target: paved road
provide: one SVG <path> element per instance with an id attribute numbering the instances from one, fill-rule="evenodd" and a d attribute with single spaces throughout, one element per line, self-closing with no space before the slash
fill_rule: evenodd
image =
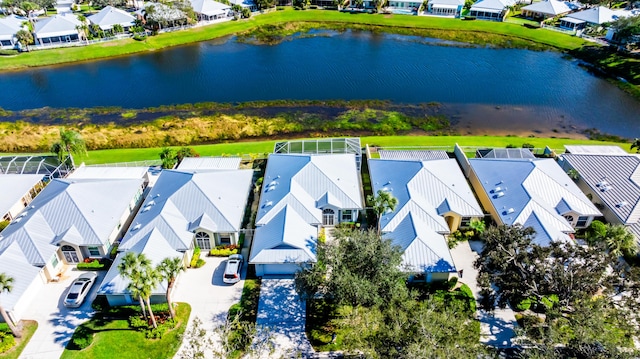
<path id="1" fill-rule="evenodd" d="M 94 312 L 91 308 L 91 303 L 95 297 L 96 291 L 106 272 L 98 272 L 99 276 L 82 306 L 78 308 L 66 308 L 63 304 L 64 297 L 73 280 L 85 272 L 76 270 L 73 266 L 68 268 L 59 282 L 53 282 L 46 284 L 31 305 L 29 311 L 24 315 L 24 319 L 30 319 L 38 321 L 38 328 L 22 353 L 19 359 L 58 359 L 61 355 L 77 326 L 91 318 Z"/>

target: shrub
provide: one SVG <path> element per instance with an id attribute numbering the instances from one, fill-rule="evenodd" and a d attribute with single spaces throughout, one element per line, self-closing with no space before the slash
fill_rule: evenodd
<path id="1" fill-rule="evenodd" d="M 522 146 L 522 148 L 531 149 L 535 148 L 536 147 L 532 144 L 528 143 L 523 143 Z"/>
<path id="2" fill-rule="evenodd" d="M 236 248 L 237 249 L 219 249 L 215 248 L 217 249 L 211 249 L 209 253 L 210 256 L 223 257 L 227 257 L 233 254 L 237 254 L 240 250 Z"/>
<path id="3" fill-rule="evenodd" d="M 134 328 L 137 330 L 141 330 L 146 329 L 148 328 L 148 324 L 146 320 L 137 315 L 135 315 L 129 317 L 129 323 L 130 327 Z"/>
<path id="4" fill-rule="evenodd" d="M 16 344 L 15 339 L 12 334 L 1 331 L 0 332 L 0 353 L 4 353 L 11 349 Z"/>
<path id="5" fill-rule="evenodd" d="M 446 286 L 449 291 L 454 289 L 458 282 L 458 277 L 452 277 L 448 282 L 447 280 Z"/>
<path id="6" fill-rule="evenodd" d="M 146 40 L 147 36 L 145 35 L 137 34 L 133 36 L 133 39 L 137 41 L 142 41 Z"/>
<path id="7" fill-rule="evenodd" d="M 0 50 L 0 56 L 13 56 L 18 54 L 18 51 L 16 50 Z"/>
<path id="8" fill-rule="evenodd" d="M 197 268 L 199 268 L 205 265 L 206 263 L 204 259 L 199 258 L 196 262 L 194 267 Z"/>
<path id="9" fill-rule="evenodd" d="M 606 225 L 602 222 L 598 220 L 593 220 L 589 226 L 586 231 L 586 239 L 589 244 L 593 245 L 607 237 L 607 229 Z"/>
<path id="10" fill-rule="evenodd" d="M 105 264 L 98 260 L 99 259 L 94 259 L 87 262 L 88 261 L 82 262 L 77 264 L 77 269 L 80 270 L 101 270 L 105 269 Z"/>
<path id="11" fill-rule="evenodd" d="M 73 334 L 71 342 L 75 348 L 79 349 L 83 349 L 87 347 L 92 344 L 93 338 L 93 331 L 89 328 L 83 325 L 80 325 Z"/>
<path id="12" fill-rule="evenodd" d="M 532 302 L 533 301 L 529 298 L 526 298 L 521 301 L 516 305 L 516 309 L 519 311 L 525 311 L 531 308 Z"/>
<path id="13" fill-rule="evenodd" d="M 285 7 L 283 6 L 277 6 L 276 9 L 278 11 L 284 11 L 285 9 Z"/>
<path id="14" fill-rule="evenodd" d="M 198 248 L 197 245 L 194 249 L 193 256 L 190 263 L 190 267 L 196 268 L 200 268 L 197 265 L 197 264 L 200 259 L 201 250 L 199 246 Z"/>

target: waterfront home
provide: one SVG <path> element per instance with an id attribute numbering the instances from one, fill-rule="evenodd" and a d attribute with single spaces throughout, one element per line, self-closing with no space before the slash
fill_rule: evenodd
<path id="1" fill-rule="evenodd" d="M 387 11 L 398 14 L 413 14 L 417 12 L 422 3 L 421 1 L 409 0 L 390 0 L 385 8 Z"/>
<path id="2" fill-rule="evenodd" d="M 81 23 L 74 14 L 65 14 L 63 15 L 57 15 L 39 20 L 34 26 L 35 42 L 40 45 L 52 45 L 66 43 L 76 42 L 80 41 L 77 27 L 81 26 Z"/>
<path id="3" fill-rule="evenodd" d="M 614 21 L 621 17 L 629 16 L 630 12 L 623 10 L 612 10 L 603 6 L 597 6 L 595 7 L 583 10 L 570 14 L 560 19 L 560 27 L 572 30 L 578 30 L 583 29 L 588 25 L 600 25 Z"/>
<path id="4" fill-rule="evenodd" d="M 359 211 L 363 209 L 363 198 L 355 154 L 343 153 L 339 154 L 271 154 L 268 159 L 261 196 L 256 216 L 255 231 L 249 262 L 255 265 L 257 276 L 277 275 L 292 276 L 302 265 L 314 263 L 319 229 L 332 227 L 341 222 L 355 222 L 358 218 Z"/>
<path id="5" fill-rule="evenodd" d="M 449 17 L 459 17 L 464 6 L 465 0 L 433 0 L 428 2 L 427 8 L 424 13 L 428 15 L 442 16 Z"/>
<path id="6" fill-rule="evenodd" d="M 576 171 L 578 176 L 577 184 L 600 208 L 607 222 L 625 225 L 640 242 L 640 155 L 627 153 L 617 146 L 580 146 L 581 148 L 574 146 L 566 146 L 569 153 L 561 155 L 561 162 L 564 169 L 568 171 L 572 169 Z"/>
<path id="7" fill-rule="evenodd" d="M 198 21 L 208 21 L 227 18 L 231 16 L 231 6 L 216 1 L 210 0 L 192 0 L 190 1 L 195 13 L 197 14 Z"/>
<path id="8" fill-rule="evenodd" d="M 0 215 L 4 221 L 11 221 L 29 204 L 37 194 L 45 185 L 43 181 L 43 175 L 35 174 L 2 174 L 0 177 L 0 188 L 2 188 L 2 195 L 0 195 Z"/>
<path id="9" fill-rule="evenodd" d="M 211 168 L 195 170 L 163 170 L 131 224 L 129 230 L 118 247 L 118 255 L 99 288 L 98 293 L 105 295 L 110 305 L 123 305 L 137 303 L 127 289 L 128 279 L 121 277 L 117 267 L 127 252 L 144 253 L 157 266 L 164 258 L 180 257 L 186 266 L 190 262 L 194 247 L 199 246 L 204 257 L 215 245 L 238 244 L 241 227 L 249 192 L 252 186 L 253 170 L 248 170 Z M 166 300 L 166 280 L 153 290 L 152 302 L 162 302 Z"/>
<path id="10" fill-rule="evenodd" d="M 238 5 L 243 8 L 248 8 L 249 10 L 253 12 L 258 11 L 258 7 L 257 6 L 253 0 L 229 0 L 230 5 Z M 289 4 L 287 5 L 290 5 L 290 1 Z"/>
<path id="11" fill-rule="evenodd" d="M 506 16 L 509 10 L 509 7 L 515 5 L 515 0 L 480 0 L 471 6 L 469 16 L 482 20 L 502 21 Z"/>
<path id="12" fill-rule="evenodd" d="M 112 244 L 124 230 L 130 216 L 134 211 L 142 193 L 143 179 L 53 179 L 38 195 L 0 234 L 0 272 L 9 273 L 14 279 L 14 287 L 10 293 L 4 293 L 2 299 L 4 308 L 9 312 L 11 320 L 17 323 L 45 284 L 50 281 L 57 281 L 66 264 L 75 264 L 87 258 L 99 258 L 108 255 Z"/>
<path id="13" fill-rule="evenodd" d="M 468 227 L 472 219 L 482 219 L 483 212 L 455 159 L 449 159 L 445 151 L 432 151 L 441 154 L 441 158 L 424 160 L 408 159 L 386 159 L 383 152 L 380 159 L 373 159 L 368 162 L 373 192 L 386 191 L 399 201 L 394 211 L 385 213 L 379 218 L 381 231 L 384 238 L 390 239 L 394 245 L 402 248 L 403 270 L 410 272 L 412 280 L 439 281 L 449 280 L 449 275 L 457 271 L 448 247 L 446 236 L 459 229 Z"/>
<path id="14" fill-rule="evenodd" d="M 55 11 L 56 9 L 57 14 L 63 14 L 72 13 L 72 7 L 75 3 L 74 0 L 57 0 L 55 4 L 54 5 Z"/>
<path id="15" fill-rule="evenodd" d="M 570 241 L 570 235 L 575 232 L 574 228 L 587 228 L 594 218 L 603 215 L 598 210 L 554 160 L 549 158 L 523 159 L 499 159 L 477 158 L 467 160 L 469 167 L 469 180 L 485 210 L 489 211 L 496 223 L 510 225 L 519 224 L 525 227 L 531 227 L 536 231 L 534 242 L 540 245 L 547 245 L 556 241 Z"/>
<path id="16" fill-rule="evenodd" d="M 0 49 L 14 49 L 17 43 L 16 33 L 22 29 L 24 22 L 29 21 L 25 18 L 22 18 L 15 15 L 11 15 L 0 19 Z"/>
<path id="17" fill-rule="evenodd" d="M 574 2 L 553 0 L 548 0 L 544 1 L 536 2 L 521 8 L 522 15 L 526 17 L 541 20 L 558 16 L 563 15 L 580 8 L 579 4 Z"/>
<path id="18" fill-rule="evenodd" d="M 89 23 L 99 26 L 100 29 L 104 31 L 108 31 L 112 30 L 115 25 L 120 25 L 124 30 L 126 32 L 134 25 L 135 17 L 123 10 L 115 8 L 111 6 L 107 6 L 101 10 L 97 13 L 86 18 L 91 22 Z"/>

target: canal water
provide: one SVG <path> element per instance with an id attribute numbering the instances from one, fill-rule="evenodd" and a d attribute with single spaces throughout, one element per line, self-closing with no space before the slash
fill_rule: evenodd
<path id="1" fill-rule="evenodd" d="M 32 109 L 46 106 L 60 108 L 71 107 L 119 106 L 127 108 L 140 108 L 171 104 L 205 102 L 238 102 L 283 99 L 384 99 L 399 103 L 439 102 L 462 132 L 485 128 L 492 133 L 508 133 L 526 129 L 535 133 L 566 132 L 595 127 L 604 132 L 632 138 L 640 132 L 640 103 L 605 80 L 590 73 L 573 60 L 559 53 L 461 46 L 416 37 L 348 31 L 343 33 L 323 31 L 312 36 L 294 37 L 275 45 L 259 45 L 239 42 L 232 38 L 178 47 L 151 53 L 104 60 L 0 74 L 0 107 L 11 110 Z"/>

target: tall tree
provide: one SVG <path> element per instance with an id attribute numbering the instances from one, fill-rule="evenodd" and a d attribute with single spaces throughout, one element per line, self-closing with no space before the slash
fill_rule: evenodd
<path id="1" fill-rule="evenodd" d="M 367 196 L 367 200 L 372 207 L 373 210 L 377 217 L 377 233 L 380 234 L 381 230 L 381 216 L 388 212 L 393 212 L 397 206 L 398 202 L 397 198 L 393 197 L 390 192 L 382 190 L 378 190 L 376 195 L 371 195 Z"/>
<path id="2" fill-rule="evenodd" d="M 144 301 L 144 293 L 137 289 L 143 286 L 142 285 L 143 277 L 148 269 L 152 267 L 151 262 L 144 254 L 136 254 L 132 252 L 127 252 L 121 261 L 118 265 L 119 273 L 124 277 L 130 280 L 130 287 L 129 289 L 133 296 L 138 298 L 142 313 L 146 320 L 146 313 Z"/>
<path id="3" fill-rule="evenodd" d="M 173 149 L 169 147 L 163 147 L 159 155 L 162 163 L 162 168 L 167 169 L 171 169 L 175 167 L 177 159 L 176 156 L 176 151 Z"/>
<path id="4" fill-rule="evenodd" d="M 9 293 L 12 291 L 13 287 L 14 278 L 4 273 L 0 273 L 0 294 L 5 292 Z M 4 306 L 0 305 L 0 313 L 2 317 L 5 322 L 9 327 L 15 338 L 21 338 L 21 333 L 9 317 L 8 314 L 4 308 Z"/>
<path id="5" fill-rule="evenodd" d="M 71 167 L 75 169 L 75 163 L 72 155 L 87 154 L 86 146 L 85 142 L 80 134 L 73 130 L 68 130 L 64 128 L 60 128 L 59 137 L 60 135 L 58 142 L 54 143 L 51 148 L 51 152 L 56 154 L 61 162 L 65 160 L 65 154 L 69 158 Z"/>
<path id="6" fill-rule="evenodd" d="M 29 45 L 33 44 L 34 43 L 34 39 L 32 33 L 26 30 L 22 29 L 16 33 L 16 38 L 19 44 L 28 51 L 29 51 Z"/>
<path id="7" fill-rule="evenodd" d="M 147 309 L 152 322 L 153 327 L 157 329 L 157 322 L 150 303 L 150 297 L 153 291 L 158 285 L 162 280 L 162 275 L 158 271 L 151 267 L 147 267 L 149 268 L 145 268 L 144 274 L 141 279 L 140 285 L 138 288 L 139 292 L 144 296 L 147 305 Z"/>
<path id="8" fill-rule="evenodd" d="M 180 257 L 175 257 L 173 258 L 166 258 L 158 265 L 157 270 L 162 274 L 163 278 L 167 280 L 167 284 L 166 297 L 171 317 L 175 319 L 175 310 L 174 310 L 171 298 L 172 290 L 175 283 L 176 279 L 180 272 L 184 270 L 184 263 Z"/>

